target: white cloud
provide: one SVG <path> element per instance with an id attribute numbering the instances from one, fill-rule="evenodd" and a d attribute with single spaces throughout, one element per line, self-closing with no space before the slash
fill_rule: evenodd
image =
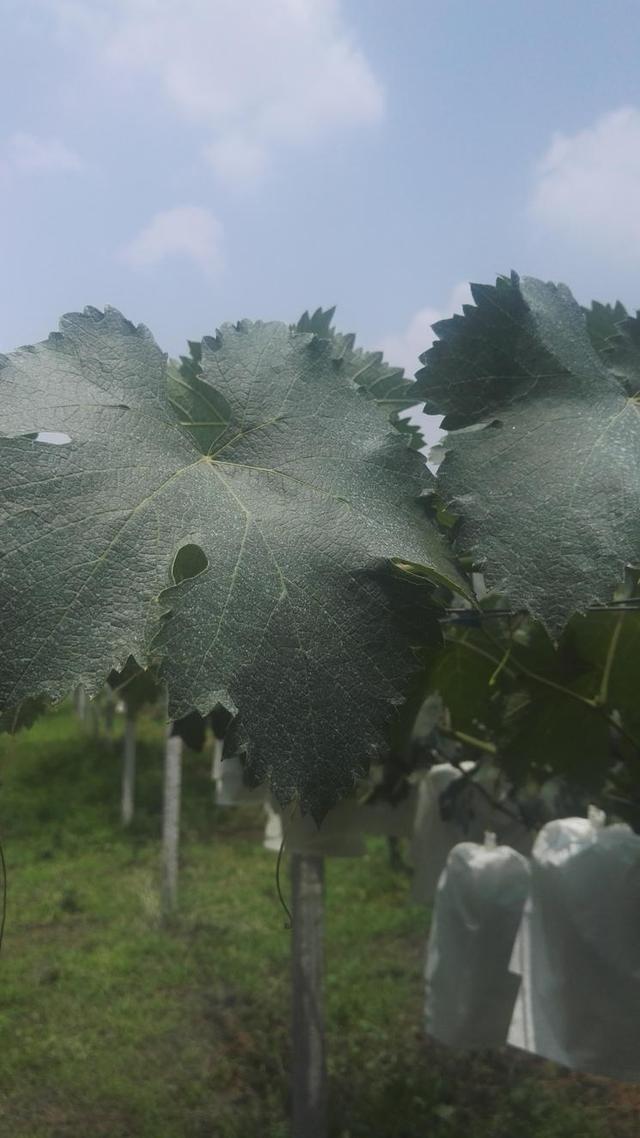
<path id="1" fill-rule="evenodd" d="M 465 281 L 455 286 L 443 308 L 425 307 L 417 311 L 411 318 L 404 332 L 387 335 L 381 342 L 379 346 L 390 363 L 404 367 L 408 375 L 412 376 L 420 366 L 419 356 L 433 344 L 435 336 L 431 326 L 435 323 L 462 309 L 463 304 L 473 303 L 469 286 Z"/>
<path id="2" fill-rule="evenodd" d="M 80 156 L 64 144 L 60 139 L 53 137 L 40 137 L 24 132 L 17 132 L 9 136 L 0 161 L 5 172 L 29 173 L 51 173 L 80 172 L 85 165 Z"/>
<path id="3" fill-rule="evenodd" d="M 417 311 L 411 318 L 404 332 L 387 335 L 379 345 L 389 363 L 404 367 L 409 376 L 413 376 L 420 366 L 419 356 L 431 346 L 436 337 L 431 325 L 452 315 L 462 309 L 463 304 L 473 303 L 469 285 L 462 281 L 453 288 L 446 304 L 441 309 L 427 306 Z M 426 416 L 422 410 L 412 409 L 412 413 L 405 416 L 413 423 L 419 426 L 427 445 L 423 449 L 424 453 L 428 453 L 431 447 L 438 442 L 443 433 L 439 428 L 440 416 Z"/>
<path id="4" fill-rule="evenodd" d="M 182 206 L 156 213 L 145 227 L 119 252 L 119 257 L 133 268 L 140 270 L 154 268 L 168 258 L 176 256 L 192 260 L 209 276 L 219 275 L 223 267 L 222 244 L 223 232 L 222 225 L 210 211 L 197 206 Z"/>
<path id="5" fill-rule="evenodd" d="M 91 43 L 95 54 L 119 76 L 160 88 L 183 118 L 200 125 L 208 136 L 204 157 L 223 178 L 241 183 L 254 181 L 267 167 L 269 155 L 280 145 L 306 145 L 337 130 L 378 122 L 384 112 L 384 93 L 363 52 L 356 46 L 343 18 L 342 0 L 108 0 L 96 6 L 96 0 L 52 0 L 66 40 L 75 37 Z"/>
<path id="6" fill-rule="evenodd" d="M 556 134 L 537 170 L 537 178 L 530 204 L 531 213 L 535 220 L 553 231 L 617 260 L 637 259 L 640 253 L 640 109 L 628 106 L 601 116 L 588 128 L 571 135 Z"/>
<path id="7" fill-rule="evenodd" d="M 259 180 L 268 168 L 268 153 L 265 146 L 257 142 L 253 142 L 241 136 L 230 134 L 222 136 L 204 148 L 203 152 L 206 159 L 219 176 L 230 183 L 243 184 Z"/>

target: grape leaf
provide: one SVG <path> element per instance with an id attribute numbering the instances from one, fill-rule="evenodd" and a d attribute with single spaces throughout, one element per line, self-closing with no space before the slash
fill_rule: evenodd
<path id="1" fill-rule="evenodd" d="M 544 781 L 549 775 L 560 776 L 591 794 L 602 791 L 611 778 L 614 764 L 612 740 L 624 727 L 631 768 L 637 767 L 639 749 L 629 735 L 637 702 L 639 613 L 611 613 L 597 610 L 573 618 L 555 646 L 541 625 L 521 616 L 517 620 L 491 619 L 490 608 L 476 630 L 455 626 L 448 632 L 445 647 L 429 661 L 427 675 L 428 689 L 440 691 L 455 730 L 486 738 L 496 746 L 496 762 L 510 778 L 521 785 L 531 778 Z"/>
<path id="2" fill-rule="evenodd" d="M 142 669 L 133 657 L 129 657 L 121 671 L 113 670 L 109 675 L 107 679 L 109 686 L 118 698 L 122 700 L 126 706 L 128 713 L 134 716 L 138 715 L 143 708 L 157 703 L 160 699 L 161 691 L 157 676 L 153 669 Z"/>
<path id="3" fill-rule="evenodd" d="M 425 444 L 425 440 L 419 426 L 401 414 L 417 404 L 420 400 L 414 381 L 405 377 L 403 368 L 391 365 L 385 361 L 381 351 L 372 352 L 355 348 L 355 335 L 339 333 L 332 326 L 335 308 L 325 310 L 318 308 L 311 316 L 307 310 L 294 327 L 298 332 L 313 332 L 322 338 L 330 340 L 333 359 L 340 364 L 343 372 L 356 383 L 365 396 L 373 400 L 401 432 L 407 436 L 410 446 L 419 451 Z"/>
<path id="4" fill-rule="evenodd" d="M 145 667 L 157 660 L 170 694 L 169 715 L 178 720 L 194 709 L 205 716 L 218 704 L 240 710 L 250 769 L 268 775 L 282 802 L 295 795 L 318 816 L 353 782 L 382 737 L 413 667 L 413 636 L 406 613 L 396 614 L 390 560 L 427 565 L 431 579 L 468 591 L 421 498 L 434 479 L 333 353 L 330 340 L 281 325 L 241 322 L 202 342 L 198 366 L 170 369 L 147 329 L 132 326 L 114 309 L 64 317 L 58 335 L 0 360 L 4 435 L 0 440 L 3 638 L 0 661 L 0 706 L 13 706 L 26 696 L 45 693 L 57 699 L 78 683 L 95 692 L 111 669 L 120 669 L 131 655 Z M 34 440 L 36 431 L 64 431 L 72 441 L 52 447 Z M 427 620 L 422 602 L 416 608 L 421 623 Z"/>
<path id="5" fill-rule="evenodd" d="M 640 313 L 630 317 L 619 301 L 613 306 L 593 302 L 591 308 L 584 310 L 587 329 L 593 345 L 600 355 L 608 369 L 620 382 L 630 396 L 638 396 L 640 386 Z"/>
<path id="6" fill-rule="evenodd" d="M 510 674 L 511 693 L 504 703 L 504 714 L 498 730 L 500 761 L 509 775 L 519 782 L 525 776 L 559 775 L 592 792 L 601 787 L 611 764 L 608 719 L 602 709 L 589 706 L 584 700 L 592 700 L 598 692 L 606 655 L 590 658 L 581 650 L 574 633 L 575 623 L 590 623 L 595 614 L 590 613 L 587 619 L 576 617 L 566 628 L 558 644 L 554 645 L 541 625 L 528 620 L 522 621 L 511 634 L 504 672 Z M 496 640 L 493 649 L 499 655 L 500 645 Z"/>
<path id="7" fill-rule="evenodd" d="M 439 693 L 456 729 L 481 737 L 488 728 L 493 726 L 499 713 L 499 690 L 490 683 L 497 666 L 488 651 L 481 634 L 471 630 L 466 630 L 456 635 L 447 637 L 447 641 L 427 667 L 426 683 L 428 690 Z"/>
<path id="8" fill-rule="evenodd" d="M 500 740 L 500 764 L 507 774 L 518 782 L 531 775 L 543 780 L 550 775 L 560 775 L 587 791 L 601 790 L 611 765 L 609 728 L 603 716 L 589 706 L 572 699 L 562 692 L 546 689 L 543 694 L 532 686 L 528 689 L 523 689 L 508 702 Z M 573 684 L 573 689 L 580 694 L 581 687 L 588 687 L 588 680 Z"/>
<path id="9" fill-rule="evenodd" d="M 207 741 L 207 727 L 212 735 L 218 740 L 224 740 L 224 747 L 225 755 L 238 755 L 241 750 L 241 744 L 238 738 L 236 711 L 232 712 L 219 703 L 207 717 L 203 717 L 196 711 L 192 711 L 172 724 L 172 734 L 179 736 L 191 750 L 198 752 L 202 751 Z"/>
<path id="10" fill-rule="evenodd" d="M 600 354 L 605 355 L 609 352 L 612 342 L 618 338 L 620 331 L 620 326 L 627 318 L 627 311 L 619 301 L 615 305 L 603 304 L 594 300 L 590 308 L 583 308 L 588 333 L 594 347 Z"/>
<path id="11" fill-rule="evenodd" d="M 327 309 L 318 308 L 311 314 L 306 310 L 296 324 L 291 326 L 293 332 L 314 334 L 320 339 L 329 341 L 332 358 L 344 376 L 357 384 L 363 394 L 378 406 L 386 418 L 391 420 L 396 428 L 407 436 L 410 445 L 416 450 L 425 445 L 419 426 L 400 415 L 420 401 L 414 382 L 405 376 L 403 368 L 391 365 L 385 361 L 381 351 L 371 352 L 355 348 L 355 335 L 351 333 L 340 333 L 333 326 L 335 307 Z M 192 380 L 202 376 L 202 346 L 200 342 L 188 341 L 189 354 L 181 357 L 172 382 L 180 384 L 180 376 L 184 380 Z"/>
<path id="12" fill-rule="evenodd" d="M 513 275 L 493 286 L 472 286 L 476 306 L 435 326 L 440 339 L 424 357 L 417 381 L 430 413 L 445 413 L 446 455 L 437 475 L 444 502 L 460 519 L 457 542 L 482 568 L 488 586 L 542 621 L 553 635 L 558 635 L 572 613 L 609 598 L 626 565 L 640 559 L 640 404 L 629 396 L 630 377 L 617 374 L 615 363 L 596 351 L 589 336 L 584 315 L 567 288 Z M 625 366 L 629 371 L 635 322 L 624 324 Z"/>
<path id="13" fill-rule="evenodd" d="M 577 617 L 570 623 L 566 636 L 571 638 L 576 652 L 584 662 L 601 676 L 605 674 L 606 697 L 608 704 L 620 714 L 623 722 L 640 743 L 640 612 L 604 612 L 592 611 L 585 617 Z"/>
<path id="14" fill-rule="evenodd" d="M 5 732 L 13 734 L 24 728 L 30 727 L 48 708 L 48 701 L 42 697 L 26 698 L 16 708 L 6 708 L 0 711 L 0 734 Z"/>

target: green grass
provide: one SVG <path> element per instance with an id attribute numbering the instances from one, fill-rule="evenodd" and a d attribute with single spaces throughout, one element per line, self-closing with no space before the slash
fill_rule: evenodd
<path id="1" fill-rule="evenodd" d="M 185 758 L 180 913 L 167 929 L 159 924 L 158 847 L 161 792 L 161 726 L 147 718 L 141 725 L 136 820 L 127 836 L 118 826 L 119 752 L 84 732 L 65 708 L 15 738 L 0 738 L 0 822 L 9 873 L 9 903 L 5 944 L 0 961 L 0 1138 L 284 1138 L 288 1133 L 289 936 L 275 893 L 275 857 L 261 849 L 261 813 L 253 809 L 215 810 L 206 759 L 190 754 Z M 384 842 L 376 841 L 363 859 L 330 862 L 327 869 L 327 1006 L 332 1138 L 633 1138 L 637 1138 L 637 1096 L 602 1080 L 580 1079 L 511 1052 L 464 1057 L 424 1041 L 422 1033 L 422 967 L 428 915 L 406 903 L 407 879 L 389 869 Z"/>

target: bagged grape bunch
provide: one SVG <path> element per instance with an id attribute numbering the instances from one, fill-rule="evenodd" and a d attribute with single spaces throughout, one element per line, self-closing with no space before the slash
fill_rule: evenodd
<path id="1" fill-rule="evenodd" d="M 419 782 L 410 854 L 414 870 L 410 899 L 417 904 L 431 904 L 434 899 L 439 879 L 451 850 L 460 842 L 482 843 L 485 832 L 496 833 L 499 845 L 510 846 L 526 856 L 530 853 L 532 842 L 532 834 L 513 812 L 510 806 L 504 809 L 499 799 L 504 796 L 497 771 L 484 765 L 478 769 L 474 763 L 464 762 L 458 768 L 448 763 L 434 765 Z"/>
<path id="2" fill-rule="evenodd" d="M 487 834 L 484 846 L 471 842 L 461 842 L 451 851 L 438 885 L 428 946 L 426 969 L 426 1029 L 428 1034 L 451 1046 L 467 1049 L 498 1047 L 506 1042 L 520 979 L 509 970 L 509 963 L 529 888 L 529 867 L 526 859 L 510 847 L 496 846 L 494 834 Z"/>
<path id="3" fill-rule="evenodd" d="M 640 838 L 625 824 L 604 825 L 604 814 L 591 807 L 588 818 L 568 818 L 548 823 L 540 832 L 533 849 L 531 897 L 515 947 L 512 966 L 522 974 L 522 983 L 509 1035 L 510 1043 L 576 1070 L 634 1082 L 640 1081 L 640 1047 L 637 1035 L 640 1018 Z"/>

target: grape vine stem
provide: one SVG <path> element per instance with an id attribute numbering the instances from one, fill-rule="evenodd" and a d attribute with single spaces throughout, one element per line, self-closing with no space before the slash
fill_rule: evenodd
<path id="1" fill-rule="evenodd" d="M 596 700 L 601 705 L 606 705 L 608 698 L 608 693 L 610 678 L 616 650 L 622 627 L 622 615 L 619 615 L 613 629 L 608 647 L 607 654 L 601 680 L 600 688 Z"/>
<path id="2" fill-rule="evenodd" d="M 483 751 L 489 754 L 495 755 L 497 751 L 495 744 L 471 735 L 465 732 L 451 728 L 439 727 L 438 731 L 447 737 L 453 738 L 472 747 Z"/>

